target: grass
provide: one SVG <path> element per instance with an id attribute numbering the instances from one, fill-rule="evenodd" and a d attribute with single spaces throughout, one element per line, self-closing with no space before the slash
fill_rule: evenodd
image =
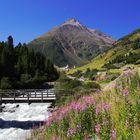
<path id="1" fill-rule="evenodd" d="M 31 139 L 42 140 L 86 140 L 93 139 L 98 140 L 96 139 L 107 140 L 133 140 L 131 139 L 138 140 L 140 137 L 140 100 L 139 102 L 140 96 L 140 76 L 137 71 L 134 74 L 130 72 L 125 72 L 119 81 L 114 85 L 112 85 L 112 91 L 103 91 L 89 94 L 78 99 L 73 99 L 72 102 L 58 108 L 58 110 L 51 114 L 46 122 L 44 122 L 44 126 L 39 129 L 34 129 Z"/>

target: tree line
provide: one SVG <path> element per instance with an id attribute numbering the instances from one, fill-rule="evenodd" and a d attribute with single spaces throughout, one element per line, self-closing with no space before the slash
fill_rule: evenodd
<path id="1" fill-rule="evenodd" d="M 6 89 L 17 88 L 15 89 L 22 88 L 41 88 L 46 86 L 47 85 L 46 82 L 49 82 L 57 80 L 59 78 L 59 74 L 57 70 L 48 58 L 44 56 L 40 53 L 39 52 L 35 53 L 33 49 L 29 49 L 25 43 L 23 44 L 20 43 L 16 46 L 14 46 L 12 36 L 9 36 L 7 42 L 0 42 L 0 89 Z"/>

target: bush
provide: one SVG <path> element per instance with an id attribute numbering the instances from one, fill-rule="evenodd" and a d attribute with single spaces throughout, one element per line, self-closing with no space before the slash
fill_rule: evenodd
<path id="1" fill-rule="evenodd" d="M 55 86 L 56 89 L 61 89 L 68 90 L 72 90 L 82 85 L 82 82 L 76 79 L 73 80 L 67 77 L 63 76 L 57 81 L 57 84 Z"/>
<path id="2" fill-rule="evenodd" d="M 87 82 L 83 84 L 83 88 L 88 89 L 101 89 L 100 85 L 98 83 L 94 82 Z"/>
<path id="3" fill-rule="evenodd" d="M 22 81 L 20 82 L 25 82 L 31 79 L 31 75 L 27 74 L 22 74 L 20 80 Z"/>
<path id="4" fill-rule="evenodd" d="M 82 71 L 81 70 L 77 70 L 76 72 L 71 75 L 72 76 L 79 78 L 83 75 Z"/>
<path id="5" fill-rule="evenodd" d="M 9 78 L 5 77 L 4 76 L 1 80 L 0 87 L 2 89 L 8 89 L 12 88 L 11 82 L 10 82 Z"/>
<path id="6" fill-rule="evenodd" d="M 90 70 L 88 67 L 85 73 L 84 72 L 84 77 L 89 79 L 92 80 L 94 79 L 97 74 L 98 70 L 96 69 Z"/>

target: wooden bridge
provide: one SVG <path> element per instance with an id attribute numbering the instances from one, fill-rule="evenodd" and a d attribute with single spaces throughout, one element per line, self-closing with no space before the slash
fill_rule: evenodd
<path id="1" fill-rule="evenodd" d="M 26 103 L 30 104 L 31 103 L 35 103 L 54 102 L 56 100 L 58 93 L 60 93 L 61 91 L 62 95 L 64 90 L 60 90 L 40 89 L 39 90 L 33 89 L 28 90 L 30 89 L 26 90 L 0 90 L 0 104 L 5 103 Z"/>

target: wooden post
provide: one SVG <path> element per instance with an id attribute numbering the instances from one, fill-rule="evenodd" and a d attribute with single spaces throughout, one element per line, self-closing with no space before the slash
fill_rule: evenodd
<path id="1" fill-rule="evenodd" d="M 41 92 L 41 102 L 43 102 L 43 92 Z"/>
<path id="2" fill-rule="evenodd" d="M 15 103 L 16 94 L 14 91 L 14 101 Z"/>
<path id="3" fill-rule="evenodd" d="M 48 88 L 47 90 L 47 98 L 48 96 Z"/>
<path id="4" fill-rule="evenodd" d="M 27 94 L 27 98 L 28 104 L 30 104 L 29 97 L 29 91 Z"/>
<path id="5" fill-rule="evenodd" d="M 35 91 L 35 98 L 36 96 L 36 89 Z"/>

